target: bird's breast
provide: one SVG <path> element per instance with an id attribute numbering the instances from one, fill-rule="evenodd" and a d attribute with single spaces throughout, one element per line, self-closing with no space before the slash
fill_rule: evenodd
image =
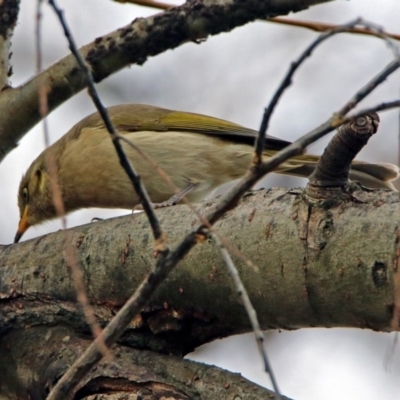
<path id="1" fill-rule="evenodd" d="M 123 142 L 123 147 L 134 168 L 141 177 L 150 197 L 153 202 L 162 202 L 167 200 L 176 192 L 166 177 L 167 175 L 178 189 L 183 189 L 192 182 L 198 186 L 187 196 L 192 201 L 199 201 L 219 186 L 242 176 L 250 164 L 252 156 L 252 146 L 230 143 L 208 135 L 185 132 L 143 132 L 119 132 L 140 149 L 140 152 Z M 59 168 L 65 200 L 69 207 L 75 209 L 84 207 L 131 208 L 138 204 L 138 199 L 133 189 L 132 184 L 121 166 L 110 137 L 104 129 L 84 129 L 80 136 L 65 149 L 62 162 L 69 166 Z"/>

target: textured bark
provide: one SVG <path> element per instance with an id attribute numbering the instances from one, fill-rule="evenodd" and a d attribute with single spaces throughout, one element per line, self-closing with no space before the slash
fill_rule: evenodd
<path id="1" fill-rule="evenodd" d="M 350 194 L 334 188 L 325 201 L 307 197 L 302 190 L 275 189 L 250 193 L 236 209 L 227 214 L 215 227 L 242 255 L 236 263 L 257 312 L 262 328 L 291 329 L 312 326 L 338 327 L 347 326 L 390 331 L 394 307 L 400 231 L 399 224 L 399 196 L 397 192 L 356 190 Z M 67 242 L 65 232 L 61 231 L 16 245 L 0 247 L 0 346 L 9 351 L 0 351 L 1 365 L 8 365 L 4 380 L 14 388 L 20 388 L 50 387 L 86 344 L 90 337 L 90 330 L 76 301 L 76 294 L 66 256 L 66 246 L 73 246 L 76 258 L 84 273 L 86 287 L 101 325 L 106 324 L 154 265 L 153 242 L 145 215 L 137 214 L 82 226 L 70 230 L 72 242 Z M 193 375 L 191 382 L 196 386 L 182 389 L 183 375 L 171 381 L 175 373 L 161 381 L 154 368 L 159 364 L 152 359 L 160 356 L 152 352 L 181 356 L 198 346 L 216 338 L 250 331 L 249 323 L 230 278 L 213 244 L 206 241 L 199 245 L 182 261 L 156 293 L 150 304 L 131 324 L 122 337 L 117 348 L 135 359 L 126 381 L 120 379 L 120 370 L 107 369 L 107 362 L 101 367 L 106 369 L 100 381 L 96 379 L 98 368 L 88 377 L 82 393 L 88 395 L 96 383 L 144 390 L 135 373 L 142 351 L 149 355 L 146 369 L 156 375 L 155 381 L 163 385 L 169 385 L 189 398 L 236 398 L 232 397 L 212 397 L 199 393 Z M 198 222 L 194 213 L 182 205 L 158 211 L 171 245 Z M 258 266 L 257 272 L 242 260 L 243 255 Z M 214 204 L 208 203 L 198 208 L 203 212 Z M 30 369 L 29 362 L 41 363 Z M 47 329 L 49 337 L 42 337 Z"/>
<path id="2" fill-rule="evenodd" d="M 93 42 L 80 49 L 98 82 L 130 64 L 144 64 L 147 58 L 177 47 L 187 42 L 203 40 L 209 36 L 228 31 L 259 18 L 267 18 L 302 10 L 315 4 L 326 2 L 331 0 L 271 0 L 267 1 L 253 0 L 222 0 L 218 1 L 194 0 L 180 6 L 147 18 L 136 19 L 132 23 L 109 34 L 98 38 Z M 44 87 L 48 89 L 49 112 L 86 87 L 86 81 L 73 56 L 69 55 L 26 83 L 14 89 L 8 89 L 0 94 L 0 110 L 2 117 L 0 128 L 0 162 L 17 144 L 24 134 L 42 119 L 39 110 L 39 89 Z"/>
<path id="3" fill-rule="evenodd" d="M 257 272 L 237 258 L 237 266 L 255 305 L 263 328 L 296 328 L 310 326 L 340 326 L 369 327 L 379 330 L 389 331 L 393 301 L 398 219 L 399 196 L 397 192 L 355 192 L 353 201 L 330 201 L 330 210 L 318 208 L 306 216 L 309 206 L 302 201 L 301 192 L 281 189 L 250 194 L 237 208 L 216 224 L 216 229 L 247 258 L 252 260 L 259 268 Z M 30 324 L 38 318 L 42 324 L 71 322 L 81 332 L 85 331 L 85 322 L 79 309 L 75 305 L 76 295 L 64 249 L 71 244 L 75 249 L 75 255 L 83 271 L 88 292 L 102 322 L 106 321 L 127 298 L 154 265 L 152 235 L 144 215 L 140 214 L 85 225 L 72 229 L 72 243 L 67 243 L 65 233 L 61 231 L 16 245 L 4 246 L 0 254 L 2 313 L 0 332 Z M 135 336 L 135 331 L 147 332 L 154 341 L 153 334 L 169 342 L 168 332 L 184 335 L 166 351 L 183 354 L 213 338 L 247 331 L 249 326 L 238 297 L 222 262 L 212 243 L 206 241 L 198 246 L 186 257 L 158 291 L 151 304 L 126 337 Z M 159 211 L 160 218 L 172 244 L 197 222 L 194 213 L 182 205 Z M 151 347 L 155 344 L 144 342 L 141 347 Z"/>
<path id="4" fill-rule="evenodd" d="M 171 356 L 167 356 L 148 351 L 139 351 L 125 346 L 115 345 L 110 351 L 109 356 L 96 366 L 78 388 L 75 399 L 140 399 L 144 400 L 169 399 L 183 400 L 194 399 L 244 399 L 255 400 L 272 396 L 271 392 L 242 378 L 239 374 L 234 374 L 215 367 Z M 0 340 L 0 349 L 2 357 L 0 365 L 0 387 L 2 394 L 9 395 L 8 399 L 44 400 L 53 385 L 90 343 L 88 339 L 77 337 L 73 328 L 60 327 L 30 327 L 12 334 L 2 336 Z M 14 373 L 18 369 L 18 376 Z"/>

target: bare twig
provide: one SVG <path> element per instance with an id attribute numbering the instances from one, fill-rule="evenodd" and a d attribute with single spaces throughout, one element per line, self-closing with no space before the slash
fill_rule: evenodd
<path id="1" fill-rule="evenodd" d="M 56 210 L 57 216 L 61 218 L 62 227 L 66 236 L 66 257 L 71 268 L 72 275 L 77 295 L 77 300 L 81 305 L 87 321 L 92 330 L 94 338 L 100 334 L 101 329 L 96 319 L 94 311 L 90 304 L 83 281 L 83 274 L 77 262 L 73 247 L 71 243 L 72 235 L 67 229 L 67 221 L 65 215 L 65 209 L 58 180 L 56 161 L 53 153 L 47 153 L 45 161 L 49 174 L 54 207 Z M 42 14 L 41 10 L 43 0 L 37 0 L 35 37 L 36 57 L 36 68 L 38 75 L 42 70 L 41 27 Z M 46 148 L 50 145 L 49 133 L 47 121 L 48 109 L 47 93 L 48 89 L 44 83 L 39 89 L 38 97 L 39 95 L 40 112 L 43 119 L 43 129 Z M 108 349 L 104 345 L 100 348 L 104 356 L 108 354 Z"/>
<path id="2" fill-rule="evenodd" d="M 36 73 L 40 76 L 42 69 L 42 52 L 41 45 L 42 41 L 41 34 L 42 8 L 43 0 L 37 0 L 36 16 L 35 35 L 36 61 Z M 48 88 L 44 81 L 39 87 L 39 109 L 42 120 L 45 145 L 46 147 L 50 147 L 50 143 L 49 134 L 47 120 L 46 115 L 47 117 L 49 111 L 48 107 L 47 94 Z"/>
<path id="3" fill-rule="evenodd" d="M 115 2 L 124 3 L 129 3 L 157 9 L 167 10 L 175 6 L 170 4 L 156 1 L 148 0 L 114 0 Z"/>
<path id="4" fill-rule="evenodd" d="M 264 364 L 265 371 L 269 374 L 273 388 L 276 394 L 276 398 L 279 400 L 281 399 L 279 388 L 268 357 L 266 349 L 264 345 L 264 335 L 261 329 L 258 321 L 257 314 L 253 306 L 243 283 L 229 253 L 220 240 L 218 236 L 210 232 L 210 235 L 219 249 L 222 257 L 233 280 L 237 291 L 242 300 L 245 309 L 253 329 L 260 354 Z"/>
<path id="5" fill-rule="evenodd" d="M 261 164 L 262 160 L 262 154 L 265 144 L 265 137 L 271 116 L 273 112 L 284 92 L 292 83 L 294 73 L 307 58 L 311 56 L 316 47 L 331 37 L 337 34 L 346 32 L 358 25 L 363 25 L 365 29 L 371 32 L 371 34 L 383 39 L 393 53 L 395 60 L 392 68 L 398 68 L 398 64 L 400 61 L 400 56 L 398 47 L 391 42 L 381 28 L 374 25 L 359 18 L 347 24 L 336 27 L 331 31 L 322 34 L 307 47 L 302 53 L 298 59 L 291 63 L 290 67 L 281 83 L 275 92 L 267 108 L 265 109 L 255 146 L 255 152 L 254 163 L 257 165 Z M 356 105 L 359 101 L 355 98 L 353 100 L 347 103 L 347 107 L 352 107 L 352 104 Z M 355 97 L 359 96 L 364 96 L 363 91 L 359 91 Z M 341 109 L 341 113 L 345 114 L 348 112 Z"/>
<path id="6" fill-rule="evenodd" d="M 292 26 L 300 27 L 312 30 L 318 32 L 324 32 L 336 29 L 339 25 L 318 22 L 316 21 L 305 21 L 288 19 L 288 18 L 275 17 L 267 20 L 269 22 L 270 22 Z M 365 28 L 361 27 L 353 27 L 346 32 L 348 33 L 352 33 L 371 36 L 376 36 L 373 32 Z M 392 33 L 385 33 L 388 38 L 400 41 L 400 35 Z"/>
<path id="7" fill-rule="evenodd" d="M 142 184 L 140 177 L 135 170 L 132 164 L 126 155 L 118 139 L 116 130 L 110 118 L 107 110 L 102 103 L 97 92 L 92 74 L 85 61 L 79 52 L 74 40 L 65 20 L 62 10 L 56 5 L 55 0 L 49 0 L 49 3 L 53 8 L 60 21 L 71 50 L 84 74 L 87 81 L 88 91 L 99 113 L 102 118 L 109 133 L 119 158 L 121 164 L 131 181 L 134 189 L 137 193 L 144 210 L 148 218 L 155 239 L 158 243 L 158 252 L 163 252 L 168 251 L 167 247 L 164 242 L 164 236 L 158 219 L 152 206 L 150 198 L 145 188 Z"/>
<path id="8" fill-rule="evenodd" d="M 350 116 L 342 118 L 342 123 L 346 123 L 359 117 L 364 116 L 369 113 L 371 112 L 375 112 L 384 111 L 400 107 L 400 99 L 398 100 L 394 100 L 390 102 L 384 102 L 372 107 L 367 108 L 359 110 L 356 114 L 348 115 Z"/>

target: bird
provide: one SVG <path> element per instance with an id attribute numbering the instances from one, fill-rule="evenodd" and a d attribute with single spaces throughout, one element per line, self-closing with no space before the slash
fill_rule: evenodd
<path id="1" fill-rule="evenodd" d="M 193 113 L 170 110 L 150 105 L 136 104 L 122 104 L 108 108 L 110 119 L 121 136 L 131 141 L 152 160 L 160 166 L 189 201 L 197 202 L 203 199 L 219 186 L 242 177 L 251 165 L 254 157 L 254 143 L 257 131 L 221 119 Z M 16 244 L 28 228 L 58 217 L 53 199 L 50 169 L 50 162 L 56 174 L 61 196 L 66 214 L 79 209 L 92 207 L 133 209 L 140 202 L 127 175 L 121 166 L 110 136 L 100 115 L 96 112 L 81 120 L 56 142 L 47 148 L 34 160 L 21 180 L 18 193 L 20 220 L 15 238 Z M 126 154 L 141 178 L 150 198 L 153 203 L 165 204 L 176 192 L 155 170 L 153 165 L 135 149 L 122 142 Z M 395 165 L 386 163 L 376 164 L 354 161 L 351 168 L 350 178 L 370 188 L 384 188 L 395 190 L 391 182 L 399 177 L 399 168 Z M 284 174 L 306 177 L 312 173 L 318 161 L 318 155 L 302 154 L 283 163 L 274 172 Z M 263 156 L 266 159 L 287 146 L 290 142 L 268 135 Z"/>

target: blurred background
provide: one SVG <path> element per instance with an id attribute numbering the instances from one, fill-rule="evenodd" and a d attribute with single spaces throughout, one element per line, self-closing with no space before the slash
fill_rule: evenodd
<path id="1" fill-rule="evenodd" d="M 207 114 L 258 129 L 262 113 L 290 64 L 318 34 L 304 29 L 257 21 L 230 32 L 212 37 L 200 45 L 191 43 L 148 60 L 143 66 L 132 66 L 110 77 L 98 86 L 106 106 L 129 102 L 146 103 L 174 109 Z M 394 334 L 348 329 L 304 329 L 297 331 L 266 332 L 268 352 L 282 393 L 297 400 L 399 398 L 400 349 L 396 346 Z M 272 119 L 269 134 L 292 141 L 322 123 L 391 60 L 392 54 L 383 42 L 373 37 L 341 34 L 326 42 L 305 64 L 296 75 L 293 84 L 281 101 Z M 106 0 L 59 0 L 77 42 L 80 46 L 129 23 L 136 17 L 152 15 L 158 10 Z M 37 126 L 22 140 L 20 144 L 0 165 L 0 244 L 12 243 L 18 223 L 17 190 L 23 173 L 44 147 L 42 126 Z M 294 15 L 290 18 L 342 24 L 360 16 L 382 26 L 389 32 L 399 33 L 400 2 L 396 0 L 351 0 L 324 4 Z M 272 387 L 264 372 L 252 334 L 214 342 L 197 350 L 189 358 L 217 365 L 236 372 L 266 387 Z M 13 86 L 20 85 L 35 74 L 34 32 L 36 1 L 23 1 L 18 25 L 13 40 Z M 359 156 L 361 160 L 398 163 L 399 135 L 399 111 L 382 112 L 379 132 Z M 95 109 L 84 91 L 57 109 L 48 118 L 52 143 L 68 131 L 79 120 Z M 52 11 L 45 4 L 43 26 L 43 58 L 45 68 L 68 53 L 67 43 Z M 400 78 L 398 72 L 362 103 L 363 107 L 399 98 Z M 68 218 L 68 227 L 88 223 L 94 217 L 108 218 L 129 213 L 125 210 L 104 210 L 90 209 L 71 214 Z M 304 186 L 305 180 L 271 176 L 259 184 L 263 186 Z M 61 229 L 60 221 L 55 221 L 27 231 L 24 240 Z M 321 153 L 329 137 L 308 148 L 309 152 Z"/>

